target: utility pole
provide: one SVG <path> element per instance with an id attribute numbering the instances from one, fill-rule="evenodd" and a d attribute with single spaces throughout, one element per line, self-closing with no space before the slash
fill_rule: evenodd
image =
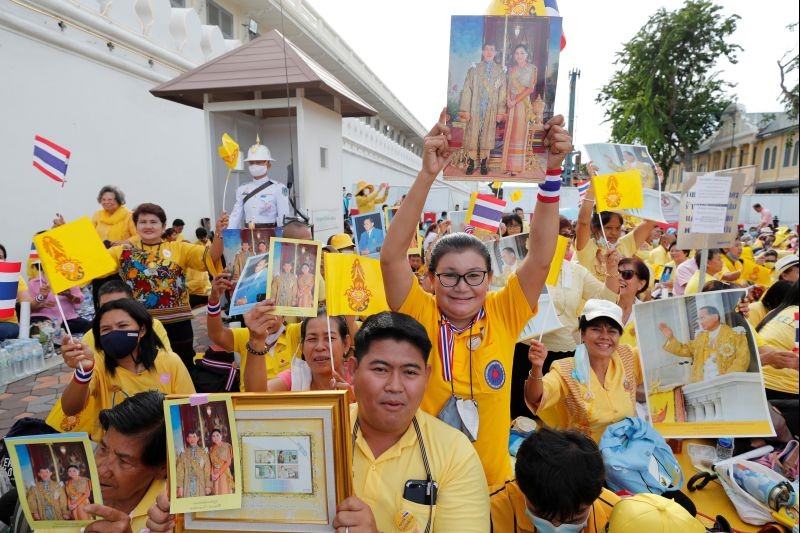
<path id="1" fill-rule="evenodd" d="M 573 144 L 575 140 L 574 129 L 574 117 L 575 107 L 576 85 L 577 80 L 580 76 L 580 70 L 574 69 L 569 72 L 570 82 L 570 96 L 569 103 L 568 126 L 568 132 L 573 136 Z M 573 157 L 577 152 L 573 151 L 568 154 L 565 161 L 564 170 L 562 176 L 562 182 L 571 185 L 573 184 L 573 175 L 581 169 L 575 168 L 573 164 Z"/>

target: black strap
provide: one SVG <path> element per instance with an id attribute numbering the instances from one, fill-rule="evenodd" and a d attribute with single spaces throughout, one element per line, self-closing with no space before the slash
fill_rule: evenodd
<path id="1" fill-rule="evenodd" d="M 429 490 L 433 483 L 432 475 L 423 440 L 416 416 L 412 420 L 412 421 L 417 437 L 417 439 L 426 473 L 426 476 Z M 358 431 L 360 427 L 360 423 L 357 418 L 353 426 L 352 439 L 352 445 L 353 455 L 355 455 L 355 445 Z M 433 500 L 431 499 L 429 514 L 427 524 L 425 529 L 425 533 L 429 533 L 431 527 L 433 508 Z"/>
<path id="2" fill-rule="evenodd" d="M 260 192 L 271 185 L 273 182 L 267 178 L 266 182 L 260 185 L 245 196 L 242 201 L 243 206 L 247 201 Z"/>

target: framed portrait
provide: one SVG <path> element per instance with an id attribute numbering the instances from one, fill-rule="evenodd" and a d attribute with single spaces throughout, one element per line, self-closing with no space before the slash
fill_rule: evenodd
<path id="1" fill-rule="evenodd" d="M 233 279 L 238 279 L 242 273 L 249 257 L 268 253 L 270 240 L 275 236 L 275 228 L 259 228 L 257 229 L 225 229 L 222 233 L 224 243 L 223 256 L 225 260 L 226 269 L 231 273 Z"/>
<path id="2" fill-rule="evenodd" d="M 169 399 L 164 402 L 165 421 L 167 429 L 170 499 L 170 513 L 176 513 L 241 508 L 242 490 L 242 479 L 239 441 L 230 396 L 219 394 L 197 394 L 187 398 Z"/>
<path id="3" fill-rule="evenodd" d="M 230 311 L 230 315 L 238 315 L 243 314 L 253 307 L 258 302 L 266 299 L 267 278 L 269 262 L 269 252 L 262 254 L 248 257 L 240 275 L 233 293 Z"/>
<path id="4" fill-rule="evenodd" d="M 498 16 L 452 16 L 451 21 L 450 49 L 447 102 L 448 125 L 451 129 L 450 147 L 454 149 L 453 157 L 443 173 L 445 179 L 462 180 L 544 181 L 546 169 L 546 150 L 543 143 L 545 123 L 553 116 L 562 32 L 560 17 Z"/>
<path id="5" fill-rule="evenodd" d="M 318 307 L 321 252 L 321 243 L 314 241 L 308 241 L 291 239 L 273 238 L 270 243 L 269 254 L 271 259 L 269 263 L 266 293 L 277 302 L 275 313 L 282 316 L 316 316 Z"/>
<path id="6" fill-rule="evenodd" d="M 359 214 L 352 217 L 353 223 L 352 227 L 355 235 L 354 239 L 357 253 L 364 256 L 375 258 L 379 258 L 381 249 L 385 238 L 385 232 L 384 219 L 380 212 L 372 212 L 374 213 Z"/>
<path id="7" fill-rule="evenodd" d="M 78 528 L 87 525 L 96 519 L 83 510 L 84 504 L 102 504 L 102 495 L 91 443 L 86 433 L 64 433 L 31 437 L 6 438 L 5 442 L 12 464 L 20 504 L 27 520 L 33 530 L 49 528 L 68 527 Z"/>
<path id="8" fill-rule="evenodd" d="M 523 233 L 515 235 L 503 237 L 498 240 L 493 240 L 484 242 L 490 254 L 493 276 L 490 285 L 490 290 L 498 290 L 505 286 L 510 275 L 515 271 L 522 260 L 526 257 L 528 252 L 527 245 L 529 233 Z"/>
<path id="9" fill-rule="evenodd" d="M 622 210 L 627 214 L 644 219 L 666 222 L 662 209 L 661 184 L 656 172 L 655 162 L 654 162 L 645 146 L 607 143 L 593 143 L 585 145 L 589 158 L 598 168 L 598 175 L 612 174 L 632 170 L 639 170 L 642 179 L 644 204 L 642 208 Z"/>
<path id="10" fill-rule="evenodd" d="M 639 303 L 634 306 L 635 330 L 640 355 L 648 409 L 653 425 L 663 436 L 677 438 L 706 437 L 758 437 L 774 435 L 763 383 L 758 353 L 752 330 L 742 315 L 736 311 L 737 304 L 746 293 L 746 289 L 734 289 Z"/>
<path id="11" fill-rule="evenodd" d="M 246 394 L 231 394 L 235 424 L 239 437 L 239 453 L 242 475 L 242 500 L 240 509 L 230 510 L 191 512 L 178 517 L 177 532 L 227 531 L 301 532 L 305 533 L 332 532 L 336 506 L 352 493 L 352 454 L 350 408 L 345 391 L 317 391 L 313 392 Z"/>

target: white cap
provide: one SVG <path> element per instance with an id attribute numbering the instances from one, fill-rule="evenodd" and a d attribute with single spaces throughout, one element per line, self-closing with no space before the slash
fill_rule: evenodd
<path id="1" fill-rule="evenodd" d="M 625 325 L 623 324 L 622 315 L 623 313 L 621 307 L 614 303 L 607 300 L 595 299 L 591 299 L 586 301 L 583 311 L 581 316 L 588 322 L 600 317 L 606 317 L 618 324 L 620 328 L 624 329 Z"/>
<path id="2" fill-rule="evenodd" d="M 778 276 L 787 270 L 791 267 L 800 264 L 800 259 L 797 255 L 791 254 L 781 258 L 775 263 L 775 267 L 774 271 L 776 276 Z"/>
<path id="3" fill-rule="evenodd" d="M 252 145 L 249 149 L 245 161 L 275 161 L 271 156 L 271 152 L 267 146 L 260 144 L 260 138 L 257 136 L 256 144 Z"/>

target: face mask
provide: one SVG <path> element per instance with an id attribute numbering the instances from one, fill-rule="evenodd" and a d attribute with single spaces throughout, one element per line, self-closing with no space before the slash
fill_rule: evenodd
<path id="1" fill-rule="evenodd" d="M 105 354 L 109 357 L 119 360 L 131 354 L 137 347 L 139 339 L 139 331 L 114 330 L 100 336 L 100 344 Z"/>
<path id="2" fill-rule="evenodd" d="M 775 262 L 765 262 L 764 265 L 766 267 L 770 269 L 770 270 L 774 270 L 775 266 Z"/>
<path id="3" fill-rule="evenodd" d="M 565 260 L 568 261 L 572 261 L 573 255 L 574 255 L 572 249 L 570 249 L 565 255 Z"/>
<path id="4" fill-rule="evenodd" d="M 651 241 L 653 246 L 656 247 L 660 244 L 660 239 L 654 239 Z"/>
<path id="5" fill-rule="evenodd" d="M 252 177 L 260 177 L 266 175 L 268 169 L 266 165 L 248 165 L 248 169 Z"/>
<path id="6" fill-rule="evenodd" d="M 533 514 L 527 507 L 525 511 L 527 517 L 531 520 L 537 532 L 546 533 L 579 533 L 588 525 L 588 520 L 578 524 L 562 524 L 558 526 L 555 526 L 548 521 L 535 516 Z"/>
<path id="7" fill-rule="evenodd" d="M 752 231 L 754 232 L 750 232 L 750 236 L 751 235 L 753 239 L 757 239 L 759 234 L 758 233 L 757 231 Z"/>

